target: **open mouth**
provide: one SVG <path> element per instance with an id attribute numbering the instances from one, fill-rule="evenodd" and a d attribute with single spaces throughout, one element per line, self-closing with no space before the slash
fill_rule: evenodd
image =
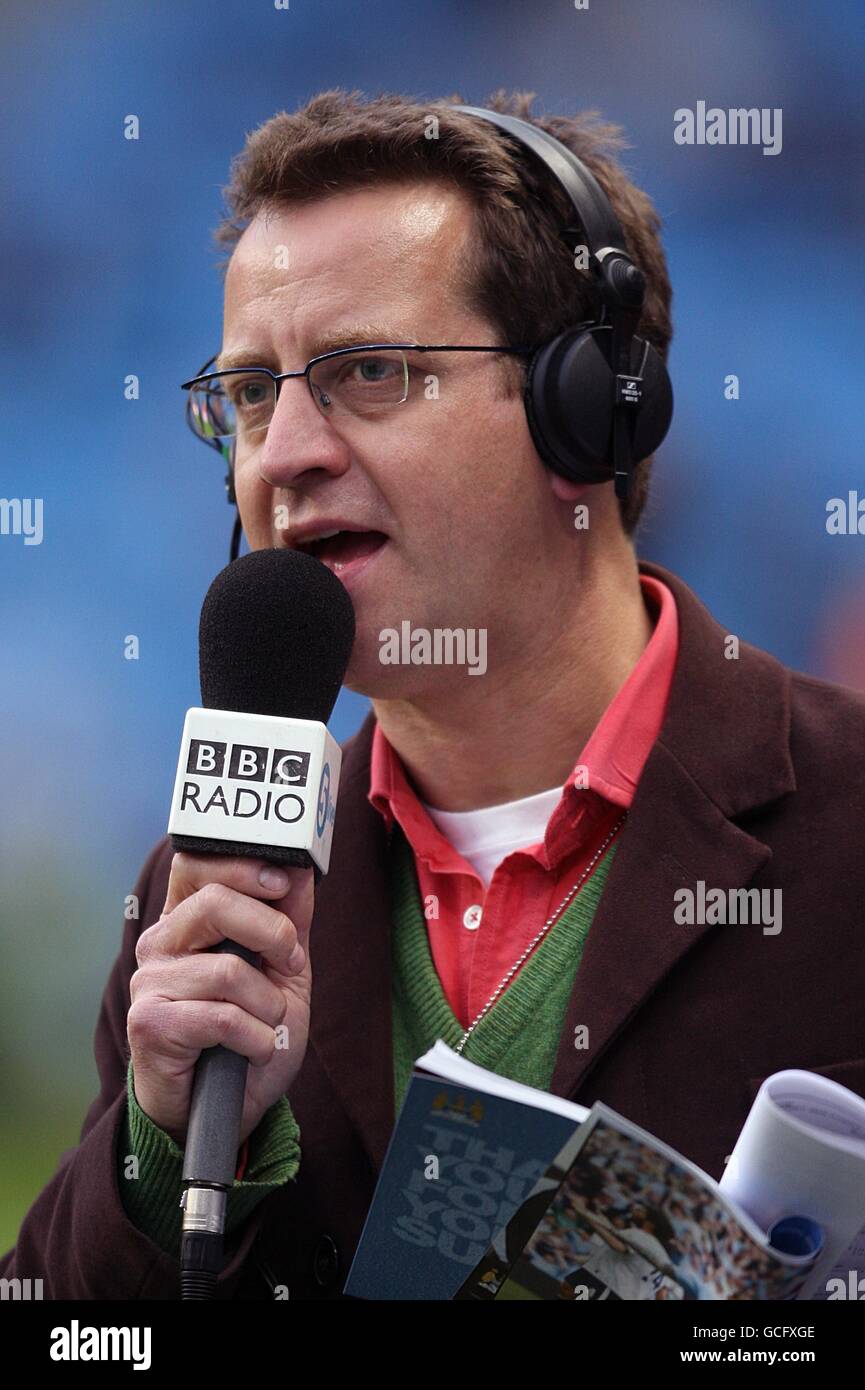
<path id="1" fill-rule="evenodd" d="M 376 531 L 359 531 L 341 530 L 333 535 L 298 544 L 296 548 L 312 555 L 336 572 L 356 563 L 367 560 L 381 549 L 388 539 L 384 533 Z"/>

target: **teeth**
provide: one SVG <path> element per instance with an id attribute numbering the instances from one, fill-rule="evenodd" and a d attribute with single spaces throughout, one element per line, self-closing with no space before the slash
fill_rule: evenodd
<path id="1" fill-rule="evenodd" d="M 340 527 L 332 530 L 311 534 L 304 538 L 301 544 L 308 545 L 314 542 L 330 538 L 340 533 Z"/>

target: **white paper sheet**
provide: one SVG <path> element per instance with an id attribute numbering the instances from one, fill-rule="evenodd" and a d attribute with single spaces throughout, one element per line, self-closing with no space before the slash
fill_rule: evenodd
<path id="1" fill-rule="evenodd" d="M 789 1069 L 769 1077 L 761 1087 L 721 1179 L 720 1188 L 768 1232 L 777 1221 L 788 1216 L 807 1216 L 819 1223 L 824 1233 L 824 1249 L 800 1295 L 800 1299 L 827 1299 L 827 1281 L 838 1278 L 851 1290 L 865 1274 L 865 1101 L 832 1080 L 810 1072 Z"/>

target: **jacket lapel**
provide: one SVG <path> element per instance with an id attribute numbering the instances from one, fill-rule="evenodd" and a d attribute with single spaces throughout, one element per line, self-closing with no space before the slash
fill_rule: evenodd
<path id="1" fill-rule="evenodd" d="M 376 1172 L 381 1166 L 394 1122 L 394 1106 L 391 1007 L 390 907 L 386 873 L 388 837 L 382 818 L 367 800 L 370 778 L 370 752 L 375 716 L 370 712 L 360 729 L 344 748 L 330 869 L 318 886 L 310 939 L 313 978 L 310 1041 L 362 1139 Z"/>
<path id="2" fill-rule="evenodd" d="M 559 1045 L 551 1091 L 573 1097 L 616 1036 L 673 967 L 713 925 L 679 925 L 674 921 L 675 891 L 687 887 L 696 893 L 698 881 L 722 890 L 745 887 L 770 856 L 770 848 L 733 822 L 735 818 L 796 788 L 789 748 L 790 695 L 788 671 L 770 656 L 741 642 L 737 660 L 725 657 L 726 634 L 684 584 L 660 567 L 643 563 L 640 570 L 662 579 L 674 592 L 679 618 L 679 652 L 664 724 L 641 777 L 604 894 L 588 936 Z M 574 1028 L 585 1023 L 591 1045 L 585 1051 L 574 1048 Z"/>

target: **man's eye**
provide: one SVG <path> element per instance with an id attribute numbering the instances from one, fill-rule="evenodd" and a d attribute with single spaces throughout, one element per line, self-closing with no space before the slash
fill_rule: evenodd
<path id="1" fill-rule="evenodd" d="M 365 383 L 374 384 L 388 380 L 397 375 L 402 375 L 402 363 L 388 359 L 371 357 L 359 359 L 352 364 L 348 371 L 353 374 L 353 380 Z"/>
<path id="2" fill-rule="evenodd" d="M 239 379 L 228 387 L 228 394 L 233 405 L 240 410 L 251 410 L 264 404 L 269 396 L 269 390 L 267 384 L 257 379 Z"/>

